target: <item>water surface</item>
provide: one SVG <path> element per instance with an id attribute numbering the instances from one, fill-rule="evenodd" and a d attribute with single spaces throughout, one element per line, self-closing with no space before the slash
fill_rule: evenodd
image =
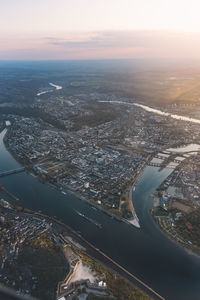
<path id="1" fill-rule="evenodd" d="M 138 216 L 140 220 L 141 228 L 138 229 L 131 225 L 116 221 L 102 212 L 93 210 L 91 206 L 80 200 L 72 194 L 68 193 L 64 195 L 59 191 L 47 184 L 43 184 L 35 177 L 27 173 L 22 173 L 0 178 L 0 184 L 4 185 L 8 190 L 18 196 L 21 200 L 16 203 L 36 211 L 40 210 L 44 213 L 56 217 L 76 230 L 81 232 L 84 237 L 96 247 L 100 249 L 163 296 L 172 300 L 200 300 L 200 258 L 190 254 L 170 240 L 161 232 L 152 219 L 149 210 L 152 206 L 153 201 L 150 196 L 151 194 L 170 173 L 173 170 L 167 168 L 159 172 L 157 167 L 146 167 L 133 193 L 133 202 Z M 0 170 L 9 170 L 20 166 L 6 149 L 3 143 L 3 137 L 5 130 L 0 134 Z M 74 210 L 77 210 L 96 220 L 104 226 L 100 229 L 78 215 Z M 13 202 L 0 192 L 0 197 Z"/>

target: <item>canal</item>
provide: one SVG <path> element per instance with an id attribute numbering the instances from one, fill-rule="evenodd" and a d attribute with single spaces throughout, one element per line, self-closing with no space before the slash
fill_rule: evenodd
<path id="1" fill-rule="evenodd" d="M 16 202 L 8 198 L 0 192 L 0 197 L 15 204 L 23 206 L 33 210 L 40 211 L 47 215 L 54 216 L 81 233 L 84 238 L 109 256 L 151 287 L 160 294 L 170 300 L 200 300 L 200 258 L 191 254 L 167 238 L 156 225 L 152 219 L 149 210 L 152 206 L 153 202 L 150 195 L 173 170 L 166 168 L 159 173 L 158 168 L 147 166 L 144 170 L 133 193 L 133 202 L 140 221 L 141 229 L 115 220 L 102 212 L 95 210 L 88 204 L 78 199 L 75 195 L 68 193 L 65 195 L 48 184 L 43 184 L 34 176 L 25 172 L 0 178 L 0 184 L 4 185 L 9 191 L 17 196 L 20 200 Z M 20 165 L 6 149 L 3 140 L 5 133 L 5 129 L 0 135 L 0 170 L 8 170 L 20 167 Z M 76 210 L 96 220 L 97 222 L 102 224 L 102 229 L 82 218 L 76 212 Z"/>

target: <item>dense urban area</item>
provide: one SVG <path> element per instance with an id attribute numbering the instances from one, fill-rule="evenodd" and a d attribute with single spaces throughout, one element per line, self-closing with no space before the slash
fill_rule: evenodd
<path id="1" fill-rule="evenodd" d="M 37 176 L 43 182 L 50 182 L 64 194 L 69 190 L 83 200 L 113 217 L 132 226 L 141 227 L 132 200 L 132 193 L 144 168 L 150 166 L 162 170 L 167 167 L 172 171 L 152 195 L 154 203 L 151 213 L 155 221 L 166 234 L 181 245 L 200 255 L 200 144 L 200 123 L 176 119 L 149 111 L 135 104 L 144 103 L 139 96 L 139 101 L 127 93 L 125 97 L 118 92 L 100 90 L 98 80 L 90 92 L 89 83 L 75 80 L 69 81 L 65 84 L 64 79 L 57 82 L 53 81 L 36 90 L 34 96 L 28 104 L 21 100 L 17 103 L 4 105 L 3 99 L 0 125 L 1 131 L 6 127 L 4 142 L 7 148 L 20 163 L 31 173 Z M 41 299 L 101 299 L 115 299 L 120 300 L 151 299 L 127 281 L 87 255 L 85 248 L 75 241 L 55 222 L 20 206 L 13 206 L 1 198 L 0 215 L 0 248 L 2 259 L 0 276 L 2 284 L 13 288 L 19 293 L 32 295 Z M 154 107 L 171 114 L 176 114 L 193 118 L 199 118 L 200 106 L 198 101 L 187 104 L 176 101 L 161 107 L 154 103 Z M 101 228 L 101 224 L 90 218 L 86 219 Z M 0 193 L 10 195 L 1 184 Z M 169 77 L 167 82 L 172 81 L 179 85 L 175 77 Z M 79 212 L 82 217 L 87 218 Z"/>

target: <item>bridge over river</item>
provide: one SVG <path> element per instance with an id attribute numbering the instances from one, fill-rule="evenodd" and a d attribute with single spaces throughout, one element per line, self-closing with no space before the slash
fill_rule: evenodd
<path id="1" fill-rule="evenodd" d="M 3 177 L 8 176 L 14 174 L 20 173 L 25 171 L 25 168 L 23 167 L 19 168 L 6 171 L 2 171 L 1 169 L 0 173 L 0 177 Z"/>

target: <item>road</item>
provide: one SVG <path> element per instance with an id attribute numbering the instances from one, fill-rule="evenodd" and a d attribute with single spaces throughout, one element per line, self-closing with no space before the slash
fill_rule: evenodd
<path id="1" fill-rule="evenodd" d="M 59 227 L 63 234 L 69 236 L 76 242 L 86 249 L 86 254 L 96 261 L 104 265 L 112 271 L 116 272 L 117 273 L 128 280 L 137 287 L 143 291 L 154 299 L 159 300 L 165 300 L 165 298 L 160 295 L 150 287 L 143 282 L 124 268 L 101 251 L 88 242 L 71 228 L 60 221 L 51 217 L 44 215 L 40 213 L 34 213 L 34 215 L 37 215 L 46 219 L 57 225 L 59 225 Z"/>

